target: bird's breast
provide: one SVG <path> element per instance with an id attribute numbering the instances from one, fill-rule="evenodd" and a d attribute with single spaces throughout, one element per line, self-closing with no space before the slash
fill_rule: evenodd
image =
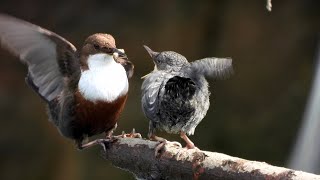
<path id="1" fill-rule="evenodd" d="M 107 63 L 103 61 L 104 62 L 97 61 L 97 57 L 94 56 L 88 59 L 89 65 L 89 69 L 82 71 L 78 85 L 79 91 L 85 99 L 93 102 L 98 101 L 104 101 L 111 102 L 115 100 L 119 97 L 125 95 L 128 91 L 129 86 L 126 72 L 124 68 L 121 64 L 117 63 L 112 59 L 106 59 Z"/>
<path id="2" fill-rule="evenodd" d="M 88 134 L 86 135 L 90 136 L 104 132 L 107 132 L 113 128 L 117 121 L 124 107 L 127 98 L 127 94 L 121 96 L 111 102 L 99 101 L 94 102 L 86 100 L 78 90 L 75 95 L 76 109 L 75 107 L 76 112 L 76 116 L 77 116 L 75 124 L 80 128 L 82 128 L 83 134 Z"/>

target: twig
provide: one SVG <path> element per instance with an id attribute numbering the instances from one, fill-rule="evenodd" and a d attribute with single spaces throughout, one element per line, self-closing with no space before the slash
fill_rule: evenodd
<path id="1" fill-rule="evenodd" d="M 320 176 L 300 171 L 297 171 L 285 168 L 273 166 L 263 162 L 251 161 L 218 153 L 191 149 L 193 150 L 187 150 L 170 144 L 166 145 L 162 153 L 161 151 L 159 157 L 155 157 L 154 149 L 159 144 L 156 142 L 135 138 L 119 138 L 119 139 L 110 144 L 106 144 L 107 148 L 106 152 L 104 152 L 104 157 L 112 162 L 115 166 L 133 173 L 138 179 L 225 179 L 278 179 L 306 179 L 311 180 L 320 179 Z"/>

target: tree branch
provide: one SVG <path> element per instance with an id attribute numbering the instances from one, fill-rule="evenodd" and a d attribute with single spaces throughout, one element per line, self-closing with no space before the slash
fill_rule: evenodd
<path id="1" fill-rule="evenodd" d="M 138 179 L 278 179 L 320 179 L 320 176 L 313 174 L 270 165 L 263 162 L 250 161 L 243 159 L 229 156 L 224 154 L 212 152 L 196 150 L 194 149 L 188 150 L 169 144 L 168 143 L 158 157 L 155 157 L 155 148 L 158 144 L 158 142 L 135 138 L 120 138 L 112 143 L 106 144 L 107 148 L 104 153 L 104 157 L 112 162 L 115 166 L 133 173 Z"/>

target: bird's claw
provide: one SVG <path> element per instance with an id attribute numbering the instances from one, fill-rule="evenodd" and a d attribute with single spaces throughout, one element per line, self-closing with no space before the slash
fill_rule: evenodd
<path id="1" fill-rule="evenodd" d="M 167 144 L 167 140 L 163 139 L 165 140 L 159 142 L 159 143 L 155 148 L 155 157 L 159 157 L 161 153 L 161 151 L 165 146 Z"/>
<path id="2" fill-rule="evenodd" d="M 107 138 L 105 139 L 97 139 L 93 141 L 89 142 L 85 144 L 82 144 L 80 148 L 78 149 L 85 149 L 99 144 L 100 145 L 102 146 L 104 151 L 106 152 L 107 148 L 106 145 L 107 143 L 111 143 L 115 141 L 114 140 L 113 138 Z"/>
<path id="3" fill-rule="evenodd" d="M 199 150 L 197 151 L 201 150 L 197 147 L 195 146 L 190 146 L 186 145 L 183 149 L 190 150 L 190 149 Z"/>
<path id="4" fill-rule="evenodd" d="M 113 136 L 116 138 L 142 138 L 141 134 L 140 133 L 136 133 L 134 127 L 132 131 L 132 132 L 127 134 L 123 131 L 122 130 L 122 134 L 117 136 Z"/>
<path id="5" fill-rule="evenodd" d="M 177 146 L 178 148 L 182 148 L 182 146 L 179 142 L 175 141 L 168 141 L 165 139 L 158 142 L 160 143 L 155 147 L 155 157 L 159 157 L 161 155 L 161 151 L 164 150 L 165 152 L 165 147 L 166 145 Z"/>

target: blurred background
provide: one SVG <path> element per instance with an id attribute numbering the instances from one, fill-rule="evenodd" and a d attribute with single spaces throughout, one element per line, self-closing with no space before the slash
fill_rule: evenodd
<path id="1" fill-rule="evenodd" d="M 145 137 L 148 130 L 148 122 L 141 111 L 140 97 L 141 77 L 153 69 L 153 63 L 142 46 L 144 43 L 156 51 L 172 50 L 184 55 L 191 61 L 209 56 L 233 58 L 235 73 L 230 79 L 223 81 L 209 81 L 211 93 L 211 106 L 206 116 L 197 128 L 195 135 L 190 137 L 200 149 L 218 152 L 251 160 L 262 161 L 279 166 L 286 166 L 302 123 L 302 118 L 312 85 L 313 76 L 315 71 L 317 46 L 320 29 L 320 0 L 277 0 L 273 2 L 273 9 L 271 13 L 265 9 L 266 2 L 253 0 L 242 2 L 235 0 L 172 1 L 167 0 L 155 1 L 144 1 L 140 0 L 130 1 L 85 1 L 73 0 L 69 1 L 55 0 L 42 1 L 32 0 L 0 0 L 0 12 L 12 15 L 41 26 L 61 35 L 78 47 L 82 46 L 84 39 L 91 34 L 98 32 L 110 33 L 115 37 L 118 47 L 124 49 L 135 66 L 134 78 L 130 82 L 130 95 L 124 111 L 118 123 L 117 135 L 123 131 L 129 132 L 133 127 Z M 0 48 L 0 179 L 64 180 L 109 179 L 134 179 L 131 174 L 116 168 L 102 158 L 100 146 L 82 151 L 78 151 L 72 141 L 62 137 L 57 130 L 47 119 L 45 105 L 41 100 L 25 83 L 26 67 L 6 51 Z M 158 134 L 169 139 L 181 141 L 178 135 Z"/>

